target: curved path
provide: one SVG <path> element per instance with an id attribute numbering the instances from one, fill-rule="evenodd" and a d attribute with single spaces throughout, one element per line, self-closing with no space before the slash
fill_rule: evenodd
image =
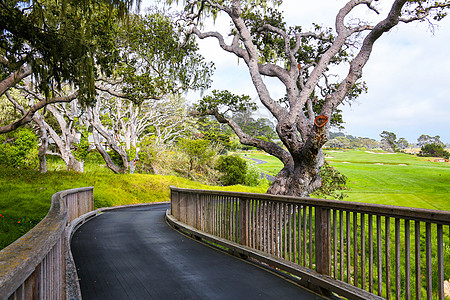
<path id="1" fill-rule="evenodd" d="M 268 271 L 192 240 L 177 232 L 167 225 L 164 219 L 165 211 L 169 208 L 169 204 L 153 205 L 123 208 L 105 212 L 81 226 L 74 234 L 71 245 L 80 280 L 83 299 L 246 299 L 321 299 L 320 297 Z"/>
<path id="2" fill-rule="evenodd" d="M 261 172 L 261 178 L 266 178 L 268 180 L 272 182 L 275 180 L 275 176 L 271 175 Z M 266 161 L 254 158 L 244 157 L 247 159 L 254 161 L 256 165 L 260 164 L 264 164 L 268 162 Z"/>

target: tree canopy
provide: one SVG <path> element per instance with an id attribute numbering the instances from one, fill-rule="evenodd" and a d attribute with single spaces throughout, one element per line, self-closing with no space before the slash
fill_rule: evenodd
<path id="1" fill-rule="evenodd" d="M 130 9 L 135 1 L 106 0 L 102 2 L 94 1 L 21 1 L 16 0 L 12 1 L 0 1 L 0 27 L 1 31 L 0 42 L 0 57 L 1 65 L 0 74 L 2 82 L 14 73 L 15 77 L 12 83 L 16 83 L 25 76 L 32 74 L 36 84 L 43 93 L 48 97 L 55 83 L 59 85 L 65 80 L 76 85 L 81 89 L 80 96 L 87 100 L 92 98 L 94 94 L 94 77 L 97 70 L 96 65 L 101 65 L 104 69 L 115 58 L 108 49 L 112 45 L 108 42 L 110 29 L 115 17 L 122 15 Z M 13 85 L 9 84 L 1 87 L 0 95 Z"/>

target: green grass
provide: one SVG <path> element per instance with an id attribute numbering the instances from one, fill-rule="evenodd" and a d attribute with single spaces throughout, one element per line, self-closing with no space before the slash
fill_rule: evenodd
<path id="1" fill-rule="evenodd" d="M 172 176 L 144 175 L 124 175 L 114 174 L 93 159 L 87 161 L 85 168 L 87 172 L 83 173 L 67 172 L 62 162 L 54 158 L 49 158 L 49 173 L 41 174 L 35 171 L 27 171 L 10 168 L 0 168 L 0 250 L 38 223 L 47 213 L 50 206 L 51 196 L 58 191 L 85 186 L 94 186 L 95 207 L 101 207 L 150 202 L 169 201 L 169 185 L 188 188 L 209 189 L 262 193 L 268 189 L 267 185 L 256 187 L 235 186 L 227 187 L 207 186 L 178 177 Z M 349 195 L 345 200 L 352 201 L 444 210 L 450 210 L 450 164 L 433 162 L 408 154 L 377 154 L 353 150 L 351 151 L 325 151 L 327 160 L 348 177 Z M 264 153 L 247 153 L 247 157 L 256 158 L 269 162 L 258 166 L 264 173 L 275 174 L 283 167 L 279 160 Z"/>
<path id="2" fill-rule="evenodd" d="M 1 167 L 0 175 L 0 249 L 5 247 L 34 226 L 46 215 L 50 207 L 52 194 L 62 190 L 80 187 L 94 186 L 94 200 L 96 208 L 116 206 L 128 204 L 169 201 L 170 197 L 169 187 L 172 185 L 185 188 L 208 189 L 261 193 L 267 192 L 268 184 L 257 187 L 235 186 L 224 187 L 208 186 L 175 176 L 114 174 L 108 171 L 97 168 L 96 171 L 81 173 L 62 171 L 49 171 L 46 175 L 32 170 L 23 170 Z"/>
<path id="3" fill-rule="evenodd" d="M 266 174 L 275 175 L 282 169 L 282 163 L 275 157 L 265 153 L 257 152 L 254 152 L 250 153 L 245 153 L 241 154 L 245 157 L 258 159 L 268 162 L 266 163 L 257 165 L 260 170 Z"/>
<path id="4" fill-rule="evenodd" d="M 342 173 L 348 177 L 349 195 L 345 200 L 351 201 L 422 208 L 444 210 L 450 210 L 450 164 L 443 162 L 431 162 L 424 158 L 402 153 L 390 154 L 370 153 L 363 151 L 351 150 L 349 151 L 325 151 L 326 159 Z M 283 167 L 279 160 L 262 153 L 247 153 L 247 157 L 262 159 L 270 163 L 257 165 L 262 171 L 271 174 L 275 174 Z"/>

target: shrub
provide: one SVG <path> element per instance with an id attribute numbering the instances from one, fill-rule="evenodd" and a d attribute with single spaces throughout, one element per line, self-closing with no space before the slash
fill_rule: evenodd
<path id="1" fill-rule="evenodd" d="M 247 171 L 244 184 L 248 186 L 258 186 L 261 182 L 261 173 L 259 169 L 253 164 L 246 161 L 245 161 L 247 165 Z"/>
<path id="2" fill-rule="evenodd" d="M 11 138 L 7 140 L 5 137 L 2 137 L 3 142 L 0 146 L 0 164 L 16 167 L 23 168 L 21 167 L 38 168 L 38 143 L 37 138 L 35 134 L 31 129 L 27 128 L 22 128 L 15 132 L 14 132 Z"/>
<path id="3" fill-rule="evenodd" d="M 319 174 L 322 180 L 322 186 L 314 193 L 316 196 L 325 198 L 329 197 L 333 199 L 343 200 L 344 198 L 348 196 L 344 191 L 348 189 L 346 185 L 348 178 L 343 174 L 339 172 L 336 168 L 332 166 L 327 162 L 325 161 L 324 165 L 320 168 Z"/>
<path id="4" fill-rule="evenodd" d="M 248 168 L 247 163 L 244 159 L 238 156 L 223 156 L 219 157 L 216 167 L 216 169 L 222 173 L 221 180 L 224 185 L 246 184 L 245 183 L 247 176 L 247 172 Z"/>

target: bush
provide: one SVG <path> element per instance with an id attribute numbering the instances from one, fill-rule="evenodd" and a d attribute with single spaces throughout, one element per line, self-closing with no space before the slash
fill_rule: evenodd
<path id="1" fill-rule="evenodd" d="M 314 194 L 318 197 L 335 199 L 342 200 L 348 196 L 344 191 L 348 189 L 346 185 L 348 178 L 343 174 L 339 172 L 336 168 L 331 166 L 326 160 L 324 164 L 320 169 L 319 174 L 322 180 L 322 185 Z"/>
<path id="2" fill-rule="evenodd" d="M 160 145 L 156 145 L 153 137 L 146 137 L 139 145 L 140 149 L 139 156 L 139 160 L 136 165 L 136 173 L 143 173 L 165 175 L 174 175 L 188 178 L 201 183 L 214 185 L 218 183 L 219 179 L 219 172 L 214 169 L 216 157 L 217 147 L 215 149 L 208 141 L 202 140 L 181 140 L 178 146 Z"/>
<path id="3" fill-rule="evenodd" d="M 27 128 L 22 128 L 13 133 L 10 139 L 6 140 L 5 136 L 2 136 L 0 143 L 0 164 L 5 165 L 21 168 L 25 167 L 32 168 L 38 168 L 38 143 L 37 138 L 35 134 L 31 129 Z"/>
<path id="4" fill-rule="evenodd" d="M 244 184 L 248 186 L 258 186 L 261 182 L 261 173 L 259 169 L 253 164 L 248 162 L 249 161 L 245 161 L 247 165 L 247 171 Z"/>
<path id="5" fill-rule="evenodd" d="M 248 168 L 247 163 L 244 159 L 238 156 L 221 156 L 218 160 L 216 167 L 216 169 L 222 173 L 221 180 L 224 185 L 246 184 L 245 183 L 247 176 L 247 172 Z"/>

